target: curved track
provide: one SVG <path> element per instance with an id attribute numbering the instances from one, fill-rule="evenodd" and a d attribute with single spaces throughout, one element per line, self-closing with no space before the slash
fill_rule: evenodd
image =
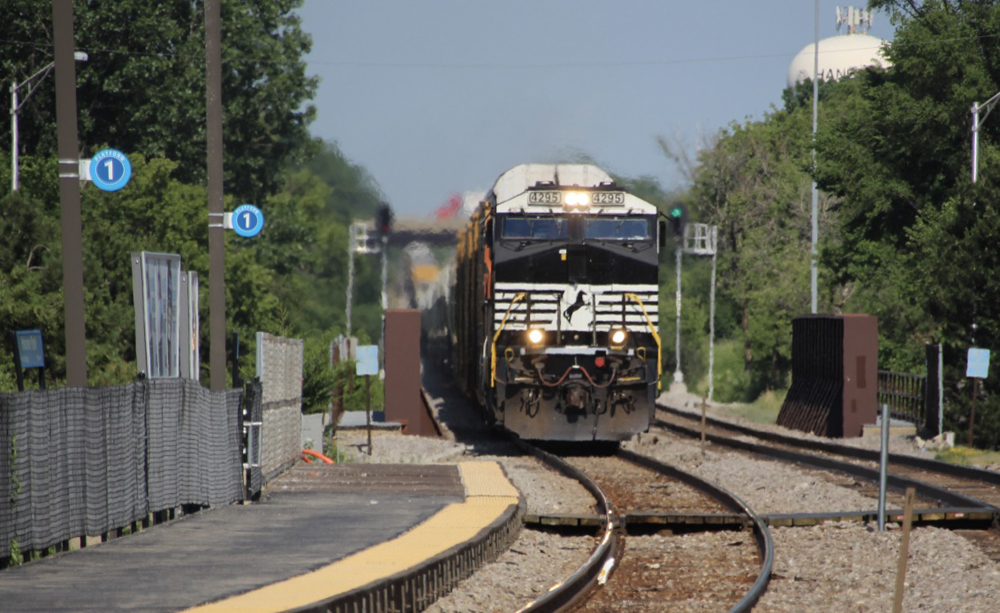
<path id="1" fill-rule="evenodd" d="M 718 528 L 731 519 L 718 514 L 720 508 L 736 517 L 737 527 L 753 530 L 760 568 L 750 588 L 733 607 L 731 611 L 749 611 L 765 591 L 771 575 L 774 557 L 772 540 L 765 522 L 735 495 L 691 474 L 644 456 L 622 450 L 614 457 L 606 460 L 615 460 L 639 467 L 657 476 L 682 483 L 712 501 L 708 504 L 690 503 L 701 510 L 693 513 L 670 513 L 646 512 L 625 515 L 614 507 L 613 503 L 591 475 L 592 470 L 578 468 L 565 458 L 559 457 L 520 441 L 521 448 L 537 457 L 557 471 L 581 482 L 596 498 L 602 518 L 602 535 L 596 548 L 585 564 L 566 580 L 553 588 L 548 594 L 525 607 L 520 611 L 560 611 L 575 608 L 593 596 L 598 587 L 606 582 L 612 570 L 622 565 L 623 555 L 627 555 L 624 545 L 624 533 L 632 525 L 665 527 L 671 522 L 679 522 L 689 527 L 700 525 L 704 529 L 709 523 Z M 672 497 L 661 500 L 670 505 Z"/>
<path id="2" fill-rule="evenodd" d="M 605 493 L 588 477 L 581 471 L 562 459 L 539 448 L 520 441 L 515 441 L 520 449 L 536 457 L 548 466 L 570 478 L 577 480 L 595 497 L 599 511 L 603 517 L 599 543 L 584 565 L 564 581 L 554 587 L 544 596 L 522 608 L 520 612 L 544 612 L 569 610 L 585 598 L 597 585 L 602 571 L 620 550 L 621 523 Z"/>

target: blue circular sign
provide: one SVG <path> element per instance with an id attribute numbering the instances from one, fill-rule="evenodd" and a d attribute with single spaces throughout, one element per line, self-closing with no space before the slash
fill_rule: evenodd
<path id="1" fill-rule="evenodd" d="M 264 223 L 264 215 L 257 207 L 249 204 L 243 204 L 235 209 L 232 214 L 232 223 L 234 231 L 239 235 L 245 237 L 252 237 L 258 234 L 262 230 Z"/>
<path id="2" fill-rule="evenodd" d="M 105 191 L 116 191 L 122 188 L 129 182 L 132 171 L 128 158 L 122 152 L 112 149 L 105 149 L 92 157 L 90 164 L 90 173 L 92 182 L 99 188 Z"/>

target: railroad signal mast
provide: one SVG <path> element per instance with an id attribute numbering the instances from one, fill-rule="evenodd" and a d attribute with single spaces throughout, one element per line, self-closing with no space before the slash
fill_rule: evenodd
<path id="1" fill-rule="evenodd" d="M 711 256 L 712 262 L 710 288 L 709 355 L 709 368 L 708 372 L 709 386 L 707 399 L 711 401 L 714 391 L 713 369 L 714 365 L 714 329 L 717 238 L 718 234 L 716 226 L 700 223 L 687 223 L 687 210 L 682 204 L 676 204 L 669 207 L 666 217 L 670 220 L 675 240 L 676 268 L 676 320 L 675 357 L 676 363 L 672 387 L 679 391 L 686 391 L 681 365 L 681 307 L 682 297 L 681 272 L 682 255 Z"/>
<path id="2" fill-rule="evenodd" d="M 352 223 L 350 227 L 348 250 L 348 275 L 346 309 L 346 335 L 350 338 L 352 329 L 352 314 L 354 267 L 354 254 L 381 254 L 382 258 L 381 267 L 381 305 L 384 313 L 388 307 L 387 300 L 387 248 L 388 238 L 392 231 L 392 225 L 394 217 L 391 207 L 383 203 L 377 208 L 374 222 L 357 221 Z M 370 233 L 374 225 L 374 236 Z"/>
<path id="3" fill-rule="evenodd" d="M 682 256 L 684 244 L 684 232 L 687 214 L 686 208 L 681 204 L 670 205 L 667 216 L 670 221 L 675 239 L 676 283 L 675 355 L 675 368 L 672 387 L 679 391 L 686 391 L 681 365 L 681 344 L 680 340 L 681 318 L 681 268 Z"/>

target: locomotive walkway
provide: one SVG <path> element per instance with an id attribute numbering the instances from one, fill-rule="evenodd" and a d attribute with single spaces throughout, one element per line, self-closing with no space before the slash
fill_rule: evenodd
<path id="1" fill-rule="evenodd" d="M 518 496 L 495 462 L 468 462 L 453 466 L 384 465 L 298 466 L 267 487 L 263 502 L 209 509 L 109 542 L 0 572 L 0 611 L 177 611 L 212 603 L 205 610 L 283 610 L 305 607 L 410 568 L 453 548 L 481 539 L 484 531 L 517 518 Z"/>

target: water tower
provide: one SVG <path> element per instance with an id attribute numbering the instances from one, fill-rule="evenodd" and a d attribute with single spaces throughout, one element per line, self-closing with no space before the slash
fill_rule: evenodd
<path id="1" fill-rule="evenodd" d="M 884 40 L 867 34 L 867 30 L 872 24 L 872 11 L 850 7 L 837 7 L 837 26 L 839 31 L 845 24 L 847 32 L 821 40 L 819 44 L 818 80 L 837 80 L 856 70 L 871 66 L 889 67 L 890 63 L 883 53 Z M 813 77 L 814 72 L 815 42 L 804 47 L 793 59 L 788 70 L 787 84 L 790 88 L 797 83 Z"/>

